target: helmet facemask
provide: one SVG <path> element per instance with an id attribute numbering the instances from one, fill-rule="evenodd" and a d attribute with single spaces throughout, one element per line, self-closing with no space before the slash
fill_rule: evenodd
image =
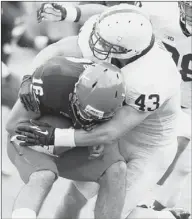
<path id="1" fill-rule="evenodd" d="M 97 31 L 95 31 L 96 29 L 96 24 L 95 24 L 91 33 L 89 40 L 89 44 L 91 51 L 92 49 L 93 54 L 97 59 L 101 60 L 105 60 L 111 57 L 113 57 L 113 55 L 118 55 L 125 54 L 129 52 L 127 49 L 120 46 L 111 44 L 101 37 Z"/>
<path id="2" fill-rule="evenodd" d="M 190 35 L 191 37 L 192 33 L 192 2 L 188 1 L 184 2 L 186 1 L 180 1 L 182 2 L 178 2 L 180 10 L 180 20 L 181 22 L 184 26 L 184 28 L 182 28 L 182 32 L 183 31 L 185 35 Z"/>

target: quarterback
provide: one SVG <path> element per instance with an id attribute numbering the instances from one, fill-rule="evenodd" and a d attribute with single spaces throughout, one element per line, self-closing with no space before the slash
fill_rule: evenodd
<path id="1" fill-rule="evenodd" d="M 91 145 L 110 144 L 118 139 L 121 153 L 127 162 L 127 180 L 126 199 L 122 216 L 124 218 L 128 216 L 130 212 L 138 203 L 143 197 L 148 189 L 155 185 L 158 180 L 172 161 L 176 152 L 176 127 L 177 117 L 180 110 L 180 76 L 174 63 L 168 52 L 160 47 L 155 41 L 149 16 L 141 9 L 135 6 L 125 4 L 121 4 L 110 8 L 100 15 L 90 18 L 82 28 L 78 38 L 76 37 L 65 39 L 39 53 L 33 64 L 33 68 L 47 60 L 46 53 L 50 54 L 51 50 L 53 56 L 57 54 L 66 56 L 71 55 L 76 57 L 83 56 L 98 62 L 107 61 L 121 68 L 124 78 L 126 86 L 126 95 L 125 104 L 115 115 L 111 120 L 94 128 L 89 132 L 82 130 L 75 130 L 74 135 L 70 140 L 75 142 L 76 147 L 83 145 Z M 32 128 L 24 128 L 20 126 L 19 128 L 22 134 L 27 137 L 28 141 L 36 141 L 38 137 L 33 132 Z M 90 185 L 87 192 L 85 183 L 83 187 L 84 191 L 79 188 L 83 196 L 89 198 L 94 195 Z M 65 148 L 65 140 L 63 137 L 62 143 Z M 170 87 L 168 80 L 173 82 Z M 66 45 L 70 42 L 70 48 Z M 61 129 L 64 135 L 66 131 Z"/>
<path id="2" fill-rule="evenodd" d="M 111 119 L 118 109 L 122 106 L 125 96 L 125 88 L 119 68 L 108 63 L 96 64 L 87 60 L 61 57 L 56 57 L 51 59 L 45 64 L 39 67 L 32 76 L 25 76 L 22 83 L 22 89 L 20 89 L 20 98 L 14 106 L 7 124 L 7 130 L 10 135 L 8 141 L 8 156 L 12 162 L 17 168 L 21 178 L 26 185 L 22 189 L 15 202 L 13 211 L 12 218 L 35 218 L 42 204 L 52 185 L 58 176 L 75 180 L 88 181 L 94 181 L 104 185 L 106 190 L 112 191 L 112 194 L 120 201 L 116 205 L 116 200 L 110 202 L 112 206 L 109 215 L 114 213 L 113 209 L 115 204 L 118 214 L 120 214 L 124 201 L 124 193 L 126 170 L 126 166 L 123 158 L 119 152 L 118 144 L 115 142 L 111 145 L 105 145 L 104 149 L 99 154 L 99 147 L 89 147 L 73 148 L 76 143 L 68 142 L 68 147 L 60 147 L 62 144 L 62 138 L 70 139 L 74 131 L 71 127 L 89 130 L 97 124 Z M 25 137 L 21 135 L 17 126 L 33 129 L 35 135 L 40 137 L 35 142 L 25 141 Z M 112 185 L 108 179 L 112 180 L 110 173 L 111 165 L 116 171 L 116 175 L 119 179 L 119 184 Z M 60 128 L 67 128 L 67 136 L 60 135 Z M 104 205 L 100 209 L 99 213 L 96 207 L 97 218 L 101 216 Z M 28 106 L 26 103 L 33 99 L 33 104 Z M 59 139 L 54 135 L 58 131 Z M 108 182 L 108 188 L 103 182 Z M 32 147 L 25 147 L 26 143 Z M 102 193 L 106 191 L 101 189 Z M 100 203 L 100 197 L 97 202 Z M 29 89 L 30 93 L 26 93 Z M 41 125 L 41 129 L 37 128 Z M 37 121 L 32 119 L 39 119 Z M 17 135 L 15 134 L 15 128 Z"/>

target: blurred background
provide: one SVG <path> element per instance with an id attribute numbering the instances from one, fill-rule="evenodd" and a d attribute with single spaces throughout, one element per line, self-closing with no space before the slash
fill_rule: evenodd
<path id="1" fill-rule="evenodd" d="M 8 1 L 2 1 L 1 6 L 1 82 L 2 88 L 1 92 L 2 104 L 1 108 L 2 112 L 2 169 L 2 218 L 10 218 L 14 200 L 23 183 L 19 177 L 16 169 L 10 162 L 6 152 L 6 138 L 7 134 L 4 127 L 10 111 L 16 101 L 19 87 L 22 78 L 26 73 L 33 59 L 38 53 L 40 51 L 47 46 L 65 37 L 78 34 L 80 27 L 78 24 L 65 22 L 55 22 L 45 21 L 38 23 L 36 18 L 37 10 L 43 2 L 30 2 Z M 54 210 L 64 195 L 68 184 L 68 180 L 60 179 L 54 184 L 53 188 L 45 202 L 40 213 L 39 218 L 53 218 Z M 190 178 L 186 187 L 184 190 L 181 200 L 178 206 L 190 210 L 191 208 L 191 193 Z M 82 218 L 90 218 L 93 214 L 93 205 L 94 199 L 82 210 Z M 60 3 L 69 5 L 70 4 L 76 5 L 81 4 L 78 2 L 60 2 Z M 104 2 L 99 2 L 100 4 L 104 4 Z M 89 3 L 90 2 L 85 2 L 82 4 Z"/>

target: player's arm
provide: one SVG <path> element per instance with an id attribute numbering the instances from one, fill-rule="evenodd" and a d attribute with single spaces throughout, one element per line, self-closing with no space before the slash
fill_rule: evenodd
<path id="1" fill-rule="evenodd" d="M 72 37 L 67 37 L 55 43 L 50 45 L 41 51 L 34 59 L 28 70 L 28 74 L 30 75 L 39 67 L 44 64 L 50 59 L 56 56 L 75 57 L 82 57 L 82 54 L 78 44 L 78 36 L 70 36 Z"/>
<path id="2" fill-rule="evenodd" d="M 9 117 L 6 125 L 6 129 L 9 134 L 14 134 L 17 124 L 26 120 L 34 119 L 38 119 L 40 117 L 40 113 L 36 113 L 32 111 L 27 111 L 21 102 L 20 99 L 18 99 L 9 115 Z"/>
<path id="3" fill-rule="evenodd" d="M 74 6 L 68 5 L 70 6 L 65 5 L 61 5 L 56 3 L 43 3 L 37 13 L 37 18 L 40 23 L 42 20 L 57 21 L 57 22 L 60 21 L 77 22 L 81 25 L 83 25 L 91 16 L 102 13 L 107 7 L 107 6 L 100 4 L 89 3 L 85 4 L 82 1 L 83 5 Z"/>
<path id="4" fill-rule="evenodd" d="M 38 119 L 41 115 L 39 106 L 40 104 L 38 97 L 37 98 L 36 93 L 38 94 L 42 93 L 42 87 L 35 85 L 37 86 L 33 86 L 32 80 L 37 77 L 39 80 L 41 77 L 41 71 L 39 67 L 33 74 L 33 76 L 27 75 L 24 76 L 21 83 L 18 96 L 19 96 L 19 98 L 13 107 L 7 122 L 6 129 L 10 135 L 11 134 L 14 133 L 17 125 L 18 124 L 24 121 L 28 121 L 31 119 Z"/>
<path id="5" fill-rule="evenodd" d="M 55 145 L 65 145 L 66 139 L 68 144 L 73 142 L 73 137 L 74 139 L 74 146 L 85 146 L 105 144 L 109 144 L 112 142 L 117 140 L 128 133 L 131 130 L 137 126 L 141 123 L 152 113 L 159 108 L 161 104 L 166 100 L 161 98 L 158 90 L 154 91 L 154 87 L 149 85 L 147 80 L 147 84 L 138 82 L 132 85 L 132 79 L 127 79 L 126 86 L 126 105 L 121 108 L 111 120 L 99 125 L 91 131 L 77 130 L 74 131 L 74 136 L 72 134 L 72 130 L 69 134 L 69 138 L 64 138 L 66 133 L 65 129 L 63 133 L 57 129 L 55 131 Z M 71 142 L 69 141 L 71 138 Z"/>
<path id="6" fill-rule="evenodd" d="M 79 130 L 75 130 L 75 145 L 78 146 L 88 146 L 92 145 L 109 144 L 117 140 L 128 133 L 131 130 L 143 121 L 149 114 L 149 112 L 145 112 L 139 111 L 135 109 L 130 106 L 126 105 L 121 108 L 113 118 L 105 123 L 98 126 L 92 130 L 90 131 Z"/>
<path id="7" fill-rule="evenodd" d="M 132 89 L 131 84 L 128 84 L 127 89 L 126 101 L 127 105 L 123 106 L 116 114 L 111 120 L 99 125 L 91 131 L 80 130 L 68 129 L 52 129 L 49 127 L 46 128 L 44 125 L 38 124 L 39 127 L 43 132 L 47 130 L 49 132 L 53 134 L 54 144 L 55 146 L 64 147 L 70 146 L 73 147 L 89 146 L 93 145 L 110 144 L 128 133 L 128 132 L 141 123 L 154 111 L 159 108 L 161 104 L 165 101 L 165 96 L 163 101 L 158 92 L 154 92 L 154 86 L 148 88 L 148 85 L 144 86 L 144 88 L 141 88 L 142 84 L 138 83 L 139 88 L 138 89 L 134 86 Z M 34 128 L 30 127 L 24 127 L 20 126 L 19 128 L 20 134 L 26 135 L 30 143 L 36 143 L 38 140 L 37 135 L 39 135 Z M 152 93 L 150 92 L 152 89 Z"/>
<path id="8" fill-rule="evenodd" d="M 149 114 L 148 112 L 142 112 L 138 111 L 130 106 L 128 105 L 121 108 L 111 120 L 99 125 L 95 128 L 90 131 L 69 129 L 64 129 L 54 128 L 48 125 L 41 124 L 37 121 L 33 121 L 33 124 L 41 130 L 41 134 L 45 132 L 50 133 L 51 137 L 50 139 L 49 133 L 47 136 L 42 136 L 37 132 L 35 128 L 20 124 L 22 125 L 18 127 L 18 133 L 22 135 L 26 135 L 28 137 L 28 141 L 24 146 L 28 146 L 28 143 L 41 144 L 45 144 L 46 141 L 49 146 L 48 140 L 51 140 L 51 143 L 59 147 L 70 147 L 68 146 L 74 147 L 89 146 L 105 144 L 110 144 L 120 138 L 126 134 L 132 129 L 143 121 Z M 24 140 L 22 137 L 18 140 Z M 42 138 L 43 142 L 39 142 Z"/>

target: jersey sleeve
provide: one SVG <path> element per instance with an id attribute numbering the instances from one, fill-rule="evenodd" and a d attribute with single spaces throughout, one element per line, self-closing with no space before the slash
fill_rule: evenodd
<path id="1" fill-rule="evenodd" d="M 168 92 L 163 90 L 163 86 L 162 88 L 159 84 L 151 84 L 146 83 L 143 81 L 138 81 L 135 83 L 131 84 L 131 81 L 128 85 L 127 83 L 126 94 L 126 104 L 130 106 L 139 111 L 144 112 L 152 112 L 159 109 L 164 102 L 168 99 L 169 99 L 169 95 Z"/>

